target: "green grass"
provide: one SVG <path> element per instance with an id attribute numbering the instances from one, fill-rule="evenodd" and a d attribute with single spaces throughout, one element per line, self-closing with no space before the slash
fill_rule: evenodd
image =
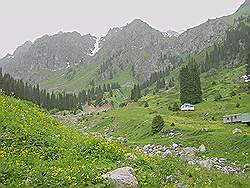
<path id="1" fill-rule="evenodd" d="M 137 178 L 141 187 L 172 187 L 177 186 L 172 182 L 166 182 L 165 176 L 172 175 L 178 180 L 189 186 L 202 187 L 247 187 L 249 184 L 249 180 L 243 177 L 227 175 L 214 171 L 207 171 L 197 166 L 191 167 L 187 166 L 184 162 L 176 158 L 171 158 L 165 159 L 144 157 L 133 148 L 120 145 L 114 142 L 106 142 L 100 139 L 95 139 L 90 136 L 85 136 L 78 131 L 72 128 L 67 128 L 49 116 L 35 105 L 29 102 L 19 100 L 0 94 L 0 159 L 0 187 L 105 187 L 110 187 L 110 183 L 102 179 L 100 176 L 119 167 L 130 166 L 135 169 Z M 131 119 L 132 122 L 142 120 L 143 113 L 131 114 L 131 117 L 139 119 Z M 137 160 L 132 160 L 126 159 L 125 154 L 129 152 L 133 153 L 137 155 Z M 141 107 L 134 107 L 136 112 Z M 125 118 L 125 113 L 123 117 L 117 116 L 117 118 Z M 192 177 L 188 183 L 187 181 L 190 176 Z M 128 110 L 133 107 L 132 105 Z"/>
<path id="2" fill-rule="evenodd" d="M 58 71 L 51 73 L 48 79 L 40 83 L 40 87 L 48 89 L 50 91 L 62 91 L 64 90 L 70 92 L 76 92 L 81 91 L 81 90 L 90 88 L 90 84 L 89 83 L 92 79 L 97 77 L 98 71 L 98 69 L 102 63 L 93 58 L 91 61 L 83 65 L 79 65 L 71 68 L 75 71 L 75 73 L 71 79 L 70 79 L 65 76 L 69 70 L 63 71 Z M 118 72 L 119 71 L 119 74 L 116 74 L 113 79 L 109 80 L 100 80 L 96 83 L 95 84 L 96 86 L 105 84 L 110 83 L 117 82 L 121 85 L 127 84 L 127 82 L 131 82 L 134 79 L 131 74 L 131 68 L 128 68 L 124 70 L 120 71 L 114 64 L 113 69 L 114 70 Z M 127 87 L 131 88 L 133 84 L 129 84 L 131 85 L 125 87 L 125 90 Z"/>
<path id="3" fill-rule="evenodd" d="M 162 91 L 156 95 L 145 96 L 137 103 L 130 104 L 128 107 L 116 109 L 109 112 L 94 116 L 88 117 L 88 121 L 84 122 L 84 126 L 88 126 L 90 131 L 95 131 L 104 132 L 105 128 L 113 129 L 111 135 L 115 137 L 122 136 L 126 136 L 131 144 L 141 145 L 150 143 L 155 144 L 163 144 L 167 145 L 175 143 L 182 144 L 186 146 L 190 146 L 199 147 L 202 143 L 207 147 L 206 156 L 213 157 L 222 157 L 228 159 L 228 161 L 235 162 L 242 167 L 249 162 L 250 144 L 249 126 L 243 124 L 223 125 L 223 116 L 227 114 L 233 114 L 237 113 L 250 112 L 250 95 L 244 92 L 244 84 L 239 82 L 239 78 L 244 72 L 245 68 L 242 66 L 233 70 L 227 69 L 223 70 L 211 76 L 212 75 L 202 74 L 202 82 L 204 101 L 196 106 L 195 112 L 173 112 L 168 110 L 168 107 L 172 102 L 179 101 L 178 87 L 168 91 Z M 151 125 L 153 117 L 159 114 L 165 119 L 165 128 L 159 134 L 151 135 Z M 181 135 L 170 138 L 165 136 L 168 131 L 174 128 Z M 239 128 L 244 132 L 240 135 L 236 135 L 232 134 L 232 129 Z M 214 101 L 214 95 L 219 91 L 223 98 L 217 102 Z M 238 95 L 231 97 L 230 95 L 231 91 L 235 91 Z M 149 108 L 143 108 L 146 100 L 149 104 Z M 201 132 L 202 128 L 208 128 L 210 132 Z M 175 123 L 175 127 L 170 127 L 171 123 Z M 238 102 L 240 107 L 235 107 Z"/>

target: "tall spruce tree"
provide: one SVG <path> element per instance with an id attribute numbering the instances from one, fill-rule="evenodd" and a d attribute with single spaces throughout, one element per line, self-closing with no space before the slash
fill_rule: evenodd
<path id="1" fill-rule="evenodd" d="M 198 67 L 194 59 L 191 59 L 188 64 L 188 65 L 181 68 L 179 76 L 180 84 L 180 97 L 181 103 L 191 103 L 195 104 L 201 102 L 202 100 L 202 94 L 201 85 Z"/>

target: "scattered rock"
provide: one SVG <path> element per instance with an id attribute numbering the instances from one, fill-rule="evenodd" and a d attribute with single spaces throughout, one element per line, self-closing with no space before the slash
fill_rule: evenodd
<path id="1" fill-rule="evenodd" d="M 127 139 L 124 137 L 119 137 L 118 136 L 117 141 L 122 143 L 127 142 Z"/>
<path id="2" fill-rule="evenodd" d="M 200 146 L 198 149 L 200 152 L 205 152 L 206 150 L 205 145 L 203 144 L 201 145 Z"/>
<path id="3" fill-rule="evenodd" d="M 189 162 L 188 160 L 188 165 L 191 165 L 192 166 L 196 164 L 196 161 L 194 160 L 190 160 Z"/>
<path id="4" fill-rule="evenodd" d="M 186 147 L 188 148 L 184 148 L 179 154 L 182 159 L 188 161 L 194 160 L 195 159 L 196 149 L 192 147 Z"/>
<path id="5" fill-rule="evenodd" d="M 105 179 L 111 180 L 114 185 L 119 188 L 138 188 L 139 186 L 138 182 L 134 174 L 135 174 L 133 168 L 129 167 L 122 167 L 124 168 L 119 168 L 111 172 L 101 176 Z"/>
<path id="6" fill-rule="evenodd" d="M 208 132 L 208 128 L 202 128 L 201 131 L 206 132 Z"/>
<path id="7" fill-rule="evenodd" d="M 213 163 L 211 159 L 209 159 L 205 160 L 199 161 L 199 163 L 202 167 L 207 168 L 209 169 L 213 167 Z"/>
<path id="8" fill-rule="evenodd" d="M 136 160 L 137 158 L 138 157 L 134 154 L 130 153 L 126 153 L 125 156 L 126 158 L 132 160 Z"/>
<path id="9" fill-rule="evenodd" d="M 237 128 L 236 128 L 231 132 L 234 134 L 240 133 L 238 134 L 242 133 L 241 129 Z"/>
<path id="10" fill-rule="evenodd" d="M 166 181 L 169 182 L 173 182 L 173 178 L 174 179 L 172 175 L 170 175 L 166 177 Z"/>
<path id="11" fill-rule="evenodd" d="M 94 132 L 92 133 L 95 138 L 102 138 L 104 137 L 100 134 L 102 133 Z"/>
<path id="12" fill-rule="evenodd" d="M 112 137 L 106 136 L 105 139 L 106 141 L 111 142 L 112 141 Z"/>
<path id="13" fill-rule="evenodd" d="M 176 149 L 178 146 L 179 145 L 174 143 L 172 146 L 173 149 Z"/>
<path id="14" fill-rule="evenodd" d="M 172 155 L 172 152 L 170 150 L 166 150 L 162 155 L 164 156 L 162 157 L 168 157 Z"/>
<path id="15" fill-rule="evenodd" d="M 245 164 L 244 167 L 244 169 L 250 170 L 250 164 Z"/>

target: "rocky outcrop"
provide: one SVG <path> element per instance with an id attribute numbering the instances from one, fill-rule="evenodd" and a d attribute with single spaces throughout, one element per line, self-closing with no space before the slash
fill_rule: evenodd
<path id="1" fill-rule="evenodd" d="M 45 35 L 38 39 L 33 42 L 29 41 L 18 47 L 12 55 L 8 54 L 7 56 L 0 60 L 0 65 L 3 69 L 3 71 L 9 73 L 16 78 L 20 78 L 31 82 L 36 83 L 46 79 L 49 74 L 55 71 L 66 69 L 78 64 L 84 63 L 90 56 L 96 40 L 96 37 L 89 34 L 83 36 L 79 33 L 76 32 L 68 33 L 59 32 L 58 34 L 51 36 Z"/>
<path id="2" fill-rule="evenodd" d="M 179 35 L 178 33 L 173 31 L 161 32 L 153 28 L 146 23 L 138 19 L 137 19 L 119 29 L 118 27 L 110 29 L 107 35 L 100 40 L 100 49 L 96 56 L 99 61 L 109 63 L 106 69 L 101 71 L 96 79 L 105 80 L 110 79 L 110 73 L 114 76 L 118 75 L 122 70 L 131 69 L 132 65 L 138 80 L 142 81 L 149 77 L 150 73 L 160 71 L 168 67 L 172 67 L 178 65 L 180 61 L 177 57 L 183 53 L 197 53 L 210 46 L 223 40 L 226 36 L 226 32 L 229 27 L 222 19 L 209 20 L 205 23 L 186 31 Z"/>
<path id="3" fill-rule="evenodd" d="M 176 46 L 175 49 L 180 53 L 186 53 L 184 52 L 195 53 L 199 52 L 202 50 L 211 46 L 215 43 L 217 43 L 223 40 L 226 36 L 226 31 L 228 30 L 229 26 L 224 20 L 218 18 L 218 19 L 209 20 L 206 22 L 196 27 L 189 29 L 183 33 L 178 37 L 178 41 Z"/>
<path id="4" fill-rule="evenodd" d="M 114 74 L 119 74 L 119 70 L 120 71 L 131 68 L 132 64 L 137 75 L 147 75 L 154 71 L 159 71 L 165 67 L 159 65 L 158 59 L 161 51 L 161 46 L 166 39 L 160 31 L 156 30 L 141 20 L 137 19 L 121 28 L 114 28 L 110 29 L 107 35 L 101 39 L 100 44 L 100 49 L 96 57 L 100 59 L 100 61 L 106 58 L 107 63 L 109 63 L 108 68 L 99 75 L 99 78 L 104 80 L 109 79 L 110 71 Z M 115 70 L 114 67 L 118 67 Z"/>
<path id="5" fill-rule="evenodd" d="M 87 105 L 83 106 L 83 109 L 86 114 L 91 114 L 100 112 L 104 112 L 108 111 L 112 109 L 112 105 L 110 104 L 104 104 L 101 106 L 95 106 L 91 104 L 92 105 L 85 104 Z"/>
<path id="6" fill-rule="evenodd" d="M 135 176 L 135 172 L 134 172 L 133 168 L 129 167 L 124 167 L 115 170 L 102 176 L 105 179 L 111 180 L 115 187 L 120 188 L 138 188 L 139 186 L 138 182 Z"/>

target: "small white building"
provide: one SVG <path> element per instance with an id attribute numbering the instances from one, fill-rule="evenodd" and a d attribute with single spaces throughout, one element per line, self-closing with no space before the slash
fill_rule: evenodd
<path id="1" fill-rule="evenodd" d="M 246 83 L 250 82 L 250 75 L 244 75 L 240 77 L 241 80 Z"/>
<path id="2" fill-rule="evenodd" d="M 225 124 L 230 123 L 237 123 L 241 122 L 240 114 L 233 114 L 231 115 L 223 116 L 223 121 Z"/>
<path id="3" fill-rule="evenodd" d="M 194 111 L 195 109 L 195 105 L 193 105 L 189 103 L 184 103 L 181 107 L 181 111 Z"/>

